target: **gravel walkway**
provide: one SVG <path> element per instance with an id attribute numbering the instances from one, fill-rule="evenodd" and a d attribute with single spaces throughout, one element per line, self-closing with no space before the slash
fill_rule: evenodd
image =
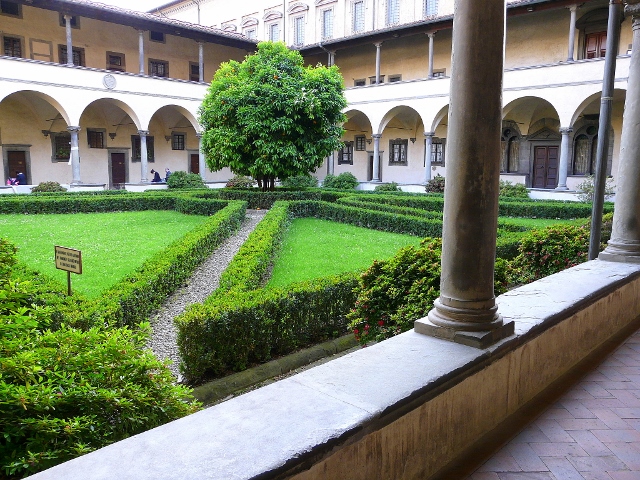
<path id="1" fill-rule="evenodd" d="M 171 360 L 170 369 L 180 382 L 182 378 L 178 368 L 180 359 L 176 342 L 176 330 L 172 320 L 182 313 L 190 304 L 202 302 L 218 287 L 220 276 L 249 235 L 267 212 L 263 210 L 247 210 L 247 215 L 239 230 L 222 244 L 215 252 L 196 269 L 193 275 L 186 285 L 169 297 L 160 310 L 153 315 L 150 319 L 153 331 L 149 341 L 148 345 L 159 359 L 163 360 L 167 358 Z"/>

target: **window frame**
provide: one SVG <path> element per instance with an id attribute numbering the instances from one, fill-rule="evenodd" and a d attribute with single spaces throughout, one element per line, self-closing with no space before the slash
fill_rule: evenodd
<path id="1" fill-rule="evenodd" d="M 376 85 L 376 76 L 374 75 L 369 77 L 369 84 L 372 85 Z M 385 75 L 380 74 L 380 84 L 386 83 L 384 81 Z"/>
<path id="2" fill-rule="evenodd" d="M 365 0 L 355 0 L 351 2 L 352 8 L 352 18 L 351 25 L 353 33 L 361 33 L 365 31 Z M 359 5 L 362 9 L 360 17 L 357 14 L 357 9 Z"/>
<path id="3" fill-rule="evenodd" d="M 106 141 L 105 139 L 106 129 L 100 128 L 86 128 L 87 138 L 87 144 L 90 149 L 106 149 Z M 99 139 L 99 146 L 93 146 L 98 144 L 98 142 L 92 144 L 92 135 L 95 141 Z"/>
<path id="4" fill-rule="evenodd" d="M 274 42 L 280 41 L 280 36 L 281 30 L 280 25 L 280 21 L 276 21 L 274 22 L 270 22 L 267 26 L 266 31 L 267 29 L 267 40 Z M 273 33 L 273 29 L 277 27 L 277 38 L 274 38 Z"/>
<path id="5" fill-rule="evenodd" d="M 333 39 L 334 23 L 334 11 L 333 7 L 329 8 L 326 8 L 321 11 L 320 19 L 321 23 L 321 38 L 323 41 L 326 40 Z M 330 20 L 327 24 L 327 17 Z M 326 28 L 328 24 L 329 28 Z"/>
<path id="6" fill-rule="evenodd" d="M 431 159 L 431 165 L 441 166 L 445 166 L 446 146 L 446 138 L 444 138 L 433 136 L 431 143 L 431 153 L 430 151 Z"/>
<path id="7" fill-rule="evenodd" d="M 304 14 L 292 17 L 293 29 L 293 40 L 292 44 L 298 47 L 303 46 L 305 41 L 305 31 L 306 17 Z"/>
<path id="8" fill-rule="evenodd" d="M 153 77 L 160 78 L 169 78 L 169 61 L 159 59 L 149 58 L 148 61 L 148 74 Z M 164 75 L 158 75 L 153 73 L 153 63 L 158 65 L 162 64 L 164 69 Z"/>
<path id="9" fill-rule="evenodd" d="M 401 82 L 402 80 L 402 74 L 395 74 L 391 75 L 388 75 L 387 82 L 388 83 L 392 83 Z"/>
<path id="10" fill-rule="evenodd" d="M 171 139 L 171 149 L 177 151 L 186 150 L 187 136 L 186 132 L 172 132 Z"/>
<path id="11" fill-rule="evenodd" d="M 439 0 L 424 0 L 424 16 L 427 17 L 433 17 L 438 15 L 439 4 Z"/>
<path id="12" fill-rule="evenodd" d="M 191 62 L 190 60 L 189 64 L 189 68 L 188 72 L 189 76 L 189 80 L 195 82 L 200 82 L 200 67 L 199 62 Z M 194 67 L 196 70 L 195 74 L 194 72 Z"/>
<path id="13" fill-rule="evenodd" d="M 131 135 L 131 162 L 133 163 L 137 162 L 141 162 L 141 144 L 140 135 Z M 147 160 L 150 164 L 155 162 L 155 143 L 153 135 L 147 135 Z"/>
<path id="14" fill-rule="evenodd" d="M 388 26 L 396 25 L 400 23 L 400 0 L 386 0 L 385 25 Z"/>
<path id="15" fill-rule="evenodd" d="M 77 64 L 74 57 L 74 66 L 79 66 L 84 67 L 86 66 L 85 59 L 85 49 L 82 47 L 78 47 L 72 46 L 72 56 L 76 57 L 75 56 L 76 52 L 78 55 L 79 63 Z M 67 64 L 67 45 L 58 44 L 59 62 L 61 64 Z"/>
<path id="16" fill-rule="evenodd" d="M 366 151 L 366 136 L 364 135 L 355 135 L 354 138 L 354 150 L 357 151 Z"/>
<path id="17" fill-rule="evenodd" d="M 165 44 L 166 42 L 166 35 L 164 32 L 149 30 L 149 41 L 158 43 L 162 43 Z M 155 38 L 154 40 L 153 36 L 155 35 L 161 35 L 162 39 Z"/>
<path id="18" fill-rule="evenodd" d="M 16 58 L 27 58 L 24 56 L 25 50 L 24 37 L 16 35 L 6 34 L 0 32 L 0 37 L 2 40 L 2 54 L 9 57 Z M 20 56 L 12 55 L 6 55 L 5 44 L 6 39 L 10 39 L 15 41 L 19 44 L 20 52 Z"/>
<path id="19" fill-rule="evenodd" d="M 343 141 L 343 147 L 339 150 L 338 155 L 338 165 L 353 165 L 353 154 L 354 142 L 350 141 Z"/>
<path id="20" fill-rule="evenodd" d="M 71 146 L 71 132 L 60 131 L 62 132 L 51 132 L 50 136 L 51 140 L 52 150 L 51 160 L 53 163 L 62 162 L 67 162 L 70 160 Z M 66 151 L 66 145 L 63 147 L 61 143 L 63 138 L 68 140 L 68 152 L 64 155 L 57 153 L 61 150 Z"/>
<path id="21" fill-rule="evenodd" d="M 125 54 L 118 52 L 106 51 L 106 70 L 122 72 L 125 72 L 126 70 Z M 121 65 L 111 64 L 111 57 L 116 57 L 120 58 Z"/>
<path id="22" fill-rule="evenodd" d="M 248 39 L 252 40 L 256 40 L 257 38 L 257 28 L 254 26 L 245 29 L 243 33 Z"/>
<path id="23" fill-rule="evenodd" d="M 3 16 L 7 16 L 9 17 L 22 19 L 23 17 L 22 8 L 22 4 L 8 0 L 0 0 L 0 15 Z M 17 7 L 17 14 L 9 13 L 3 10 L 3 3 L 6 7 L 8 5 L 12 5 Z"/>
<path id="24" fill-rule="evenodd" d="M 389 139 L 389 153 L 388 166 L 408 166 L 408 139 L 397 138 L 395 139 Z M 400 146 L 399 152 L 400 158 L 395 160 L 395 146 Z"/>
<path id="25" fill-rule="evenodd" d="M 366 86 L 366 78 L 362 78 L 358 79 L 354 79 L 354 87 L 362 87 Z"/>

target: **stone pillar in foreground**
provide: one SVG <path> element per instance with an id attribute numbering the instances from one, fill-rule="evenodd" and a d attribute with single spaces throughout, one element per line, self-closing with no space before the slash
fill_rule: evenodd
<path id="1" fill-rule="evenodd" d="M 148 183 L 148 158 L 147 137 L 150 132 L 145 130 L 139 130 L 138 133 L 140 137 L 141 166 L 141 183 Z"/>
<path id="2" fill-rule="evenodd" d="M 503 58 L 505 0 L 454 0 L 453 44 L 449 126 L 443 229 L 442 269 L 440 294 L 428 316 L 415 322 L 415 331 L 483 349 L 514 332 L 513 321 L 505 324 L 497 311 L 494 294 L 494 267 L 496 248 L 501 137 Z"/>
<path id="3" fill-rule="evenodd" d="M 372 136 L 374 143 L 373 159 L 372 174 L 372 182 L 380 182 L 380 174 L 379 145 L 380 139 L 382 135 L 380 134 L 373 134 Z"/>
<path id="4" fill-rule="evenodd" d="M 567 181 L 569 162 L 570 140 L 570 136 L 573 131 L 572 128 L 560 128 L 559 131 L 561 134 L 561 142 L 560 155 L 558 179 L 558 184 L 555 190 L 562 191 L 568 190 Z"/>
<path id="5" fill-rule="evenodd" d="M 624 109 L 619 163 L 617 179 L 617 188 L 612 235 L 608 245 L 598 258 L 602 260 L 635 263 L 640 263 L 640 160 L 640 102 L 640 0 L 627 0 L 625 10 L 627 16 L 632 15 L 632 28 L 633 32 L 632 51 L 629 70 L 628 85 Z"/>
<path id="6" fill-rule="evenodd" d="M 80 171 L 79 139 L 80 126 L 68 126 L 67 129 L 70 133 L 70 163 L 72 167 L 72 184 L 81 184 Z"/>

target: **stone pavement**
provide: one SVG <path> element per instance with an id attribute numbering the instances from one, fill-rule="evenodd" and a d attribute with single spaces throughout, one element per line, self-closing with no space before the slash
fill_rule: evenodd
<path id="1" fill-rule="evenodd" d="M 490 458 L 469 458 L 465 465 L 451 471 L 443 478 L 452 479 L 487 480 L 640 480 L 640 330 L 638 330 L 610 353 L 592 362 L 587 373 L 583 367 L 573 374 L 573 379 L 565 379 L 562 395 L 548 395 L 548 403 L 543 411 L 529 412 L 529 418 L 521 418 L 523 428 L 511 439 L 496 450 L 495 445 Z"/>

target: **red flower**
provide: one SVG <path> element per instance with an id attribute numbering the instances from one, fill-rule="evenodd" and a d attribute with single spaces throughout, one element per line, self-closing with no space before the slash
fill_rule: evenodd
<path id="1" fill-rule="evenodd" d="M 358 329 L 354 329 L 353 332 L 356 336 L 359 332 L 359 331 Z"/>
<path id="2" fill-rule="evenodd" d="M 379 320 L 381 321 L 378 321 L 379 326 L 383 326 L 384 325 L 384 321 L 383 320 Z"/>

